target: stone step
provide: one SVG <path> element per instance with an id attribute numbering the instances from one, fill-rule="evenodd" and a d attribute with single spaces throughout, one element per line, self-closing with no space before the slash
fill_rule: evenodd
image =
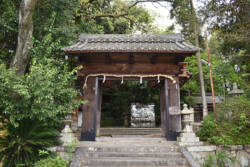
<path id="1" fill-rule="evenodd" d="M 203 142 L 179 142 L 179 146 L 199 146 L 203 145 Z"/>
<path id="2" fill-rule="evenodd" d="M 116 157 L 129 157 L 144 158 L 148 157 L 149 158 L 167 158 L 172 159 L 178 157 L 182 157 L 182 154 L 180 152 L 176 152 L 160 153 L 128 153 L 123 152 L 118 154 L 117 152 L 85 152 L 83 156 L 85 157 L 83 158 L 99 158 Z"/>
<path id="3" fill-rule="evenodd" d="M 161 128 L 101 128 L 100 131 L 100 136 L 104 136 L 121 135 L 151 135 L 156 134 L 161 135 L 162 133 Z"/>
<path id="4" fill-rule="evenodd" d="M 180 166 L 184 165 L 187 166 L 188 164 L 188 162 L 183 158 L 176 157 L 176 159 L 172 159 L 156 158 L 141 158 L 137 159 L 133 158 L 126 158 L 128 157 L 123 158 L 119 157 L 120 158 L 115 157 L 114 158 L 110 158 L 94 159 L 86 159 L 83 161 L 82 162 L 82 166 L 95 166 L 95 167 L 99 165 L 100 166 L 106 167 L 106 166 L 110 167 L 121 166 L 125 166 L 129 167 L 132 166 L 143 167 L 164 166 L 172 166 L 172 167 L 176 166 Z"/>
<path id="5" fill-rule="evenodd" d="M 73 161 L 78 163 L 82 167 L 158 167 L 189 167 L 188 163 L 181 152 L 181 148 L 177 142 L 171 141 L 166 141 L 166 139 L 158 138 L 147 138 L 147 140 L 144 138 L 126 138 L 128 137 L 120 138 L 114 138 L 114 140 L 110 140 L 110 137 L 101 137 L 102 141 L 90 142 L 78 142 L 77 156 L 80 161 Z"/>
<path id="6" fill-rule="evenodd" d="M 179 137 L 178 136 L 177 141 L 182 142 L 200 142 L 199 138 L 197 137 Z"/>
<path id="7" fill-rule="evenodd" d="M 178 166 L 173 166 L 176 167 L 191 167 L 188 165 L 176 165 Z M 119 166 L 112 166 L 115 167 L 129 167 L 127 166 L 123 166 L 117 165 Z M 92 167 L 94 166 L 89 166 L 85 165 L 83 166 L 83 164 L 81 167 Z M 97 165 L 94 167 L 104 167 L 101 165 Z M 171 166 L 168 166 L 164 165 L 164 167 L 174 167 L 170 165 Z M 131 167 L 139 167 L 137 166 L 128 166 Z M 150 166 L 153 167 L 155 166 Z"/>
<path id="8" fill-rule="evenodd" d="M 140 142 L 149 143 L 147 142 L 151 143 L 154 142 L 154 143 L 158 142 L 159 143 L 166 143 L 167 141 L 165 137 L 159 136 L 153 136 L 137 135 L 124 135 L 118 136 L 120 135 L 114 135 L 113 137 L 113 134 L 111 138 L 111 136 L 107 136 L 97 137 L 96 140 L 98 142 L 113 142 L 111 143 L 117 142 L 121 143 L 122 142 L 128 142 L 126 143 L 131 142 L 131 143 L 138 142 L 136 143 Z"/>
<path id="9" fill-rule="evenodd" d="M 140 130 L 155 131 L 161 131 L 161 128 L 134 128 L 130 127 L 132 128 L 120 127 L 103 127 L 99 129 L 102 130 Z"/>
<path id="10" fill-rule="evenodd" d="M 180 148 L 176 146 L 129 146 L 111 147 L 107 147 L 103 146 L 98 147 L 98 146 L 93 147 L 89 146 L 91 147 L 89 147 L 87 146 L 82 148 L 86 151 L 84 152 L 114 152 L 119 153 L 123 152 L 130 153 L 139 153 L 137 152 L 145 153 L 143 152 L 150 153 L 156 153 L 173 152 L 179 152 L 180 150 Z"/>

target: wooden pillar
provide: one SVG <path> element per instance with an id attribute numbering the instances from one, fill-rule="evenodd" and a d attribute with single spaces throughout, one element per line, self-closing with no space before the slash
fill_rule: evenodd
<path id="1" fill-rule="evenodd" d="M 179 134 L 181 131 L 181 123 L 180 106 L 180 101 L 179 86 L 179 82 L 178 77 L 175 77 L 176 83 L 171 82 L 173 81 L 168 81 L 169 89 L 169 121 L 170 131 L 169 140 L 176 140 L 179 135 Z"/>
<path id="2" fill-rule="evenodd" d="M 96 128 L 97 128 L 96 131 L 96 136 L 100 136 L 100 129 L 101 117 L 101 113 L 102 99 L 102 86 L 103 86 L 100 82 L 99 84 L 98 94 L 98 98 L 97 113 Z"/>
<path id="3" fill-rule="evenodd" d="M 162 134 L 163 136 L 167 136 L 166 131 L 166 118 L 165 113 L 166 115 L 165 110 L 165 89 L 164 84 L 161 84 L 160 91 L 160 103 L 161 119 L 161 126 Z"/>
<path id="4" fill-rule="evenodd" d="M 169 131 L 169 102 L 168 93 L 169 95 L 168 86 L 168 79 L 165 79 L 163 84 L 160 89 L 160 102 L 161 118 L 161 126 L 163 135 L 168 139 Z"/>
<path id="5" fill-rule="evenodd" d="M 96 133 L 96 117 L 98 101 L 98 77 L 89 77 L 87 83 L 87 87 L 84 93 L 84 100 L 85 100 L 89 101 L 84 105 L 83 104 L 82 113 L 82 129 L 80 141 L 95 141 Z"/>
<path id="6" fill-rule="evenodd" d="M 180 107 L 179 86 L 178 77 L 177 79 L 176 77 L 176 81 L 175 85 L 171 80 L 166 79 L 165 78 L 164 83 L 161 87 L 160 92 L 160 99 L 161 119 L 161 126 L 163 134 L 167 139 L 168 140 L 176 140 L 181 130 L 181 126 Z"/>

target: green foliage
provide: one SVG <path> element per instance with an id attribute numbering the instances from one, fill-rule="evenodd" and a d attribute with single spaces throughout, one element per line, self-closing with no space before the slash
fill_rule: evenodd
<path id="1" fill-rule="evenodd" d="M 230 64 L 233 65 L 237 64 L 240 69 L 239 76 L 244 80 L 241 83 L 241 89 L 244 89 L 247 96 L 250 98 L 250 89 L 249 85 L 250 79 L 250 66 L 249 62 L 250 58 L 250 44 L 249 31 L 250 27 L 249 20 L 249 8 L 250 4 L 249 0 L 235 0 L 231 1 L 217 0 L 209 0 L 204 2 L 204 6 L 207 6 L 199 10 L 205 19 L 209 20 L 210 23 L 208 28 L 209 28 L 213 35 L 212 40 L 210 43 L 211 52 L 221 57 Z"/>
<path id="2" fill-rule="evenodd" d="M 220 152 L 216 154 L 211 154 L 207 156 L 203 165 L 203 167 L 226 167 L 229 163 L 234 165 L 235 163 L 235 159 L 231 157 L 225 153 L 224 152 Z"/>
<path id="3" fill-rule="evenodd" d="M 0 105 L 0 114 L 3 115 L 10 120 L 10 122 L 18 126 L 18 120 L 27 119 L 27 118 L 32 119 L 45 120 L 49 124 L 54 125 L 60 122 L 68 112 L 73 110 L 77 106 L 84 102 L 76 99 L 77 93 L 73 86 L 76 78 L 75 74 L 78 68 L 70 70 L 68 64 L 63 61 L 59 56 L 64 54 L 60 50 L 60 42 L 51 42 L 50 35 L 46 36 L 42 42 L 35 41 L 35 47 L 31 49 L 33 59 L 28 73 L 24 76 L 16 76 L 11 69 L 6 69 L 5 65 L 1 64 L 0 69 L 1 76 L 0 81 L 0 99 L 2 103 Z M 55 53 L 58 57 L 54 57 Z"/>
<path id="4" fill-rule="evenodd" d="M 227 136 L 227 135 L 222 134 L 219 136 L 213 136 L 210 138 L 208 138 L 208 141 L 214 144 L 219 145 L 225 145 L 223 146 L 228 145 L 233 145 L 234 143 L 231 136 Z"/>
<path id="5" fill-rule="evenodd" d="M 217 31 L 217 37 L 221 44 L 219 45 L 221 53 L 226 57 L 233 56 L 241 50 L 247 50 L 248 56 L 250 52 L 248 33 L 250 28 L 249 19 L 249 8 L 250 2 L 247 0 L 236 0 L 232 1 L 216 0 L 209 0 L 204 2 L 204 6 L 207 6 L 201 10 L 203 16 L 211 21 L 209 27 L 212 31 Z"/>
<path id="6" fill-rule="evenodd" d="M 52 34 L 52 39 L 60 39 L 64 46 L 68 45 L 68 42 L 73 41 L 78 37 L 79 33 L 130 33 L 138 31 L 144 32 L 151 32 L 156 28 L 152 26 L 153 20 L 148 11 L 142 7 L 136 6 L 131 6 L 134 2 L 119 0 L 100 0 L 96 1 L 78 0 L 38 0 L 36 6 L 33 18 L 34 29 L 33 34 L 34 38 L 40 41 L 48 33 L 48 29 L 50 29 Z M 8 67 L 15 52 L 17 43 L 18 27 L 18 15 L 21 0 L 2 0 L 0 4 L 0 62 L 3 61 Z"/>
<path id="7" fill-rule="evenodd" d="M 7 130 L 7 135 L 0 136 L 0 159 L 3 163 L 3 167 L 8 167 L 25 166 L 29 167 L 34 162 L 39 159 L 39 150 L 45 150 L 49 147 L 54 146 L 60 144 L 59 139 L 59 132 L 52 127 L 47 125 L 43 122 L 39 120 L 33 119 L 35 120 L 26 119 L 22 119 L 24 120 L 18 121 L 19 125 L 20 126 L 16 127 L 11 123 L 9 122 L 3 126 L 0 130 L 3 129 Z"/>
<path id="8" fill-rule="evenodd" d="M 107 34 L 124 34 L 131 33 L 136 31 L 147 32 L 153 30 L 153 24 L 152 26 L 153 19 L 147 10 L 141 7 L 133 5 L 134 2 L 130 1 L 118 0 L 105 0 L 94 1 L 78 0 L 78 6 L 76 9 L 76 15 L 75 22 L 78 26 L 83 24 L 86 25 L 90 22 L 94 21 L 97 26 L 94 26 L 102 29 L 100 30 Z"/>
<path id="9" fill-rule="evenodd" d="M 219 127 L 218 131 L 224 132 L 225 137 L 224 137 L 226 140 L 226 136 L 230 136 L 232 143 L 237 144 L 249 144 L 250 142 L 250 112 L 249 107 L 250 109 L 250 103 L 248 99 L 244 97 L 234 97 L 236 98 L 231 98 L 227 99 L 227 101 L 221 104 L 218 104 L 216 108 L 216 112 L 218 116 Z"/>
<path id="10" fill-rule="evenodd" d="M 38 0 L 37 3 L 33 18 L 34 22 L 34 29 L 33 36 L 38 40 L 42 40 L 45 35 L 46 35 L 48 30 L 50 30 L 53 34 L 53 38 L 56 39 L 63 39 L 62 42 L 66 46 L 68 41 L 75 39 L 78 36 L 77 31 L 78 27 L 74 24 L 74 18 L 75 10 L 77 7 L 77 0 L 52 0 L 54 1 L 48 0 Z"/>
<path id="11" fill-rule="evenodd" d="M 217 125 L 214 118 L 213 114 L 209 114 L 208 116 L 203 119 L 203 123 L 202 127 L 197 133 L 197 134 L 200 138 L 201 140 L 205 140 L 212 137 L 216 134 Z"/>
<path id="12" fill-rule="evenodd" d="M 242 145 L 249 144 L 250 142 L 250 104 L 248 100 L 246 98 L 242 97 L 235 97 L 237 98 L 232 98 L 227 100 L 226 102 L 219 104 L 217 104 L 216 109 L 217 118 L 216 122 L 212 117 L 211 114 L 204 119 L 203 126 L 198 132 L 198 136 L 200 136 L 202 140 L 206 140 L 217 145 L 233 145 L 237 144 Z"/>
<path id="13" fill-rule="evenodd" d="M 42 159 L 34 164 L 34 167 L 66 167 L 68 166 L 68 162 L 63 160 L 60 156 L 54 156 L 56 157 L 50 156 L 44 159 Z"/>
<path id="14" fill-rule="evenodd" d="M 0 5 L 0 52 L 0 64 L 2 60 L 4 63 L 5 61 L 8 65 L 13 55 L 13 53 L 16 48 L 17 41 L 18 27 L 18 10 L 20 1 L 18 0 L 8 1 L 10 0 L 1 0 Z"/>
<path id="15" fill-rule="evenodd" d="M 210 55 L 211 59 L 211 60 L 213 76 L 214 89 L 216 93 L 216 95 L 222 95 L 227 96 L 227 94 L 226 87 L 224 86 L 227 81 L 231 86 L 233 82 L 240 83 L 242 83 L 242 79 L 234 72 L 234 69 L 232 65 L 227 62 L 223 61 L 219 56 L 212 54 Z M 181 88 L 182 91 L 186 93 L 186 95 L 185 102 L 189 103 L 193 102 L 190 96 L 193 94 L 198 93 L 200 92 L 200 88 L 199 75 L 197 63 L 197 57 L 193 56 L 192 57 L 188 57 L 184 60 L 188 63 L 187 70 L 192 74 L 192 78 Z M 205 64 L 203 64 L 203 72 L 204 76 L 205 88 L 206 92 L 211 92 L 211 86 L 209 72 L 209 67 Z M 201 56 L 202 59 L 207 60 L 207 55 L 204 53 L 202 53 Z"/>
<path id="16" fill-rule="evenodd" d="M 171 5 L 172 7 L 171 11 L 170 12 L 171 14 L 171 18 L 175 18 L 176 19 L 178 24 L 179 24 L 183 27 L 182 32 L 184 34 L 185 38 L 194 43 L 194 23 L 198 20 L 194 14 L 192 12 L 190 1 L 191 0 L 174 0 Z"/>

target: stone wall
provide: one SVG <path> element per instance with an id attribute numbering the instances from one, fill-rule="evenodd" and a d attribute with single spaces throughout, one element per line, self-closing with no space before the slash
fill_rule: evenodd
<path id="1" fill-rule="evenodd" d="M 227 153 L 230 157 L 232 157 L 236 160 L 236 164 L 233 164 L 235 165 L 229 163 L 228 166 L 229 167 L 249 167 L 250 165 L 250 145 L 246 145 L 244 146 L 240 145 L 228 146 L 218 146 L 211 145 L 207 146 L 191 146 L 187 147 L 187 149 L 192 155 L 196 160 L 198 160 L 201 165 L 203 164 L 206 157 L 210 154 L 215 154 L 219 152 L 223 152 Z"/>

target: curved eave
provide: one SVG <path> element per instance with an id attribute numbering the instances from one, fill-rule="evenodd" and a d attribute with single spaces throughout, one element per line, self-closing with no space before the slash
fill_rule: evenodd
<path id="1" fill-rule="evenodd" d="M 187 51 L 179 50 L 65 50 L 66 53 L 69 54 L 87 53 L 122 53 L 120 52 L 125 53 L 177 53 L 190 54 L 194 54 L 198 52 L 198 50 L 191 50 Z"/>

